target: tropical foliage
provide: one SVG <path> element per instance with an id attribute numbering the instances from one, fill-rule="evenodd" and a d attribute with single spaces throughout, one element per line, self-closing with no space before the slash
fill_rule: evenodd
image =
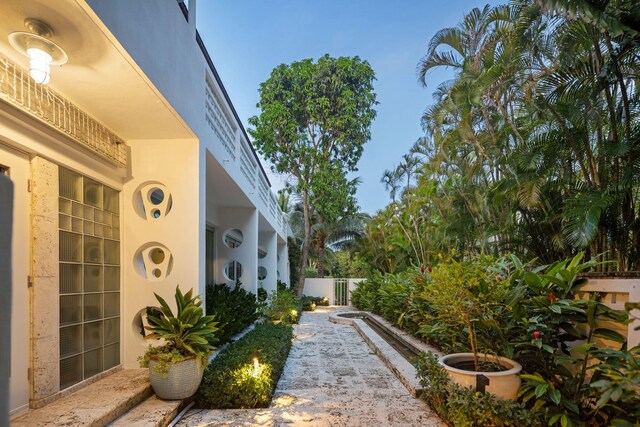
<path id="1" fill-rule="evenodd" d="M 442 260 L 439 264 L 396 274 L 377 274 L 357 287 L 352 296 L 352 303 L 360 309 L 373 311 L 446 352 L 478 351 L 512 358 L 523 366 L 523 385 L 520 390 L 519 405 L 498 407 L 484 397 L 486 417 L 503 417 L 502 421 L 488 424 L 461 423 L 456 425 L 508 425 L 528 411 L 544 418 L 549 425 L 631 425 L 640 415 L 640 396 L 637 369 L 640 364 L 640 346 L 627 350 L 626 337 L 620 332 L 626 329 L 629 317 L 627 312 L 614 310 L 601 303 L 602 294 L 580 295 L 575 290 L 586 280 L 579 275 L 598 266 L 594 260 L 583 262 L 583 252 L 573 258 L 542 266 L 524 263 L 514 255 L 496 259 L 486 256 L 459 256 Z M 433 406 L 461 420 L 474 418 L 464 417 L 456 403 L 465 402 L 473 395 L 442 383 L 435 385 L 444 393 L 439 397 L 432 393 L 427 399 Z M 473 407 L 482 413 L 482 406 L 475 402 Z"/>
<path id="2" fill-rule="evenodd" d="M 640 269 L 640 48 L 640 3 L 620 0 L 604 1 L 516 0 L 506 5 L 471 10 L 457 27 L 441 29 L 433 36 L 417 69 L 420 83 L 432 86 L 429 71 L 443 66 L 455 71 L 454 78 L 435 87 L 433 104 L 426 109 L 421 120 L 426 134 L 403 159 L 398 167 L 384 173 L 383 180 L 391 194 L 391 203 L 372 220 L 367 229 L 368 243 L 362 254 L 377 269 L 384 272 L 402 272 L 412 265 L 436 263 L 438 253 L 473 251 L 496 254 L 511 252 L 550 263 L 584 250 L 588 256 L 602 254 L 614 263 L 601 264 L 596 268 L 622 271 Z"/>
<path id="3" fill-rule="evenodd" d="M 347 182 L 350 194 L 348 202 L 349 208 L 344 210 L 339 216 L 325 217 L 314 209 L 312 211 L 310 234 L 311 243 L 307 261 L 306 276 L 322 278 L 327 274 L 338 277 L 335 270 L 341 267 L 339 263 L 347 260 L 338 258 L 338 253 L 353 254 L 359 248 L 364 235 L 364 228 L 370 217 L 367 213 L 358 212 L 354 196 L 360 178 L 356 178 Z M 286 210 L 294 243 L 298 246 L 303 246 L 306 238 L 305 231 L 305 225 L 304 210 L 302 202 L 303 197 L 296 186 L 289 185 L 280 193 L 288 195 L 288 205 Z M 354 276 L 341 276 L 345 277 L 356 277 Z"/>
<path id="4" fill-rule="evenodd" d="M 162 339 L 166 343 L 159 347 L 150 347 L 144 356 L 140 358 L 141 367 L 148 367 L 149 361 L 154 360 L 160 361 L 157 368 L 165 372 L 169 367 L 167 362 L 178 362 L 189 357 L 196 357 L 201 359 L 205 365 L 208 357 L 215 349 L 214 345 L 218 340 L 217 336 L 218 328 L 214 316 L 205 316 L 201 307 L 202 302 L 198 296 L 193 296 L 193 288 L 184 295 L 177 285 L 175 294 L 176 310 L 175 314 L 163 298 L 154 293 L 161 308 L 148 308 L 146 319 L 148 325 L 144 328 L 152 333 L 145 335 L 145 339 Z"/>

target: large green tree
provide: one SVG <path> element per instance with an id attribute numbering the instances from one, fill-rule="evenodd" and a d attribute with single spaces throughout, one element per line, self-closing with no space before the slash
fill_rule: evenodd
<path id="1" fill-rule="evenodd" d="M 311 243 L 312 218 L 317 211 L 325 222 L 332 222 L 346 211 L 352 209 L 354 201 L 346 177 L 347 172 L 355 171 L 365 143 L 370 139 L 370 126 L 376 115 L 374 107 L 377 102 L 373 86 L 375 74 L 368 62 L 356 57 L 333 57 L 326 55 L 317 60 L 307 59 L 289 64 L 283 64 L 275 68 L 268 79 L 260 87 L 260 115 L 250 118 L 250 133 L 259 152 L 272 163 L 277 172 L 290 174 L 295 178 L 297 188 L 301 196 L 304 220 L 304 238 L 299 268 L 300 272 L 298 291 L 300 296 L 303 292 L 307 260 Z"/>

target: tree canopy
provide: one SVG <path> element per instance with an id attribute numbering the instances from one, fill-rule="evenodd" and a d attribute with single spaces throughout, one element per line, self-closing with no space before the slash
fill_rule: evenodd
<path id="1" fill-rule="evenodd" d="M 305 234 L 300 263 L 300 284 L 298 292 L 302 294 L 311 237 L 311 221 L 315 214 L 322 221 L 330 222 L 355 210 L 354 190 L 346 176 L 348 172 L 356 171 L 365 143 L 371 138 L 370 127 L 376 115 L 374 107 L 377 102 L 373 86 L 375 74 L 368 62 L 356 57 L 333 57 L 326 55 L 317 60 L 307 59 L 289 64 L 281 64 L 273 70 L 270 76 L 260 87 L 259 115 L 249 119 L 250 133 L 259 152 L 272 163 L 275 171 L 292 175 L 295 179 L 297 190 L 301 195 L 305 226 Z"/>
<path id="2" fill-rule="evenodd" d="M 392 202 L 369 224 L 366 256 L 382 271 L 400 271 L 412 263 L 435 262 L 437 254 L 455 252 L 516 253 L 549 263 L 584 250 L 591 256 L 602 254 L 609 262 L 598 268 L 612 270 L 640 269 L 640 3 L 620 0 L 583 2 L 564 0 L 517 0 L 505 5 L 472 9 L 456 27 L 442 29 L 433 36 L 417 69 L 419 84 L 435 86 L 433 103 L 425 109 L 422 120 L 426 136 L 418 141 L 408 156 L 419 161 L 417 166 L 403 159 L 403 166 L 386 172 L 382 180 L 390 191 Z M 441 66 L 455 70 L 454 79 L 433 85 L 429 72 Z"/>

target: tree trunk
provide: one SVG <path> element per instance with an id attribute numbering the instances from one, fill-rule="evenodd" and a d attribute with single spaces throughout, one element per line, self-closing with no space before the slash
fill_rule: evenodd
<path id="1" fill-rule="evenodd" d="M 297 296 L 300 297 L 303 295 L 304 287 L 306 276 L 306 270 L 309 251 L 310 247 L 311 231 L 311 216 L 309 206 L 308 190 L 303 190 L 302 198 L 304 221 L 304 239 L 303 243 L 299 269 L 300 269 L 299 282 L 297 289 Z"/>
<path id="2" fill-rule="evenodd" d="M 324 278 L 325 274 L 324 256 L 325 250 L 325 238 L 322 232 L 318 232 L 316 240 L 317 250 L 317 257 L 316 270 L 318 278 Z"/>

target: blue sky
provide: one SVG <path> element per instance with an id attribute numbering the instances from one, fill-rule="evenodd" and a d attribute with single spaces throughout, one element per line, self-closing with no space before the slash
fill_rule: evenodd
<path id="1" fill-rule="evenodd" d="M 426 50 L 427 43 L 437 30 L 458 24 L 465 13 L 475 7 L 482 7 L 488 1 L 458 0 L 320 0 L 205 0 L 197 3 L 197 24 L 201 35 L 240 117 L 246 127 L 248 118 L 259 113 L 255 105 L 259 99 L 258 86 L 268 77 L 275 66 L 307 58 L 317 58 L 327 53 L 333 56 L 358 56 L 369 61 L 376 73 L 375 89 L 380 103 L 377 107 L 378 115 L 372 127 L 372 139 L 365 146 L 357 174 L 362 180 L 357 194 L 360 207 L 365 212 L 372 214 L 386 205 L 389 199 L 380 180 L 384 170 L 394 168 L 413 143 L 423 134 L 420 124 L 420 118 L 425 108 L 432 103 L 432 92 L 440 82 L 452 77 L 450 72 L 435 70 L 429 76 L 428 87 L 424 88 L 417 83 L 416 66 Z M 281 185 L 277 177 L 270 175 L 272 186 L 276 191 Z"/>

